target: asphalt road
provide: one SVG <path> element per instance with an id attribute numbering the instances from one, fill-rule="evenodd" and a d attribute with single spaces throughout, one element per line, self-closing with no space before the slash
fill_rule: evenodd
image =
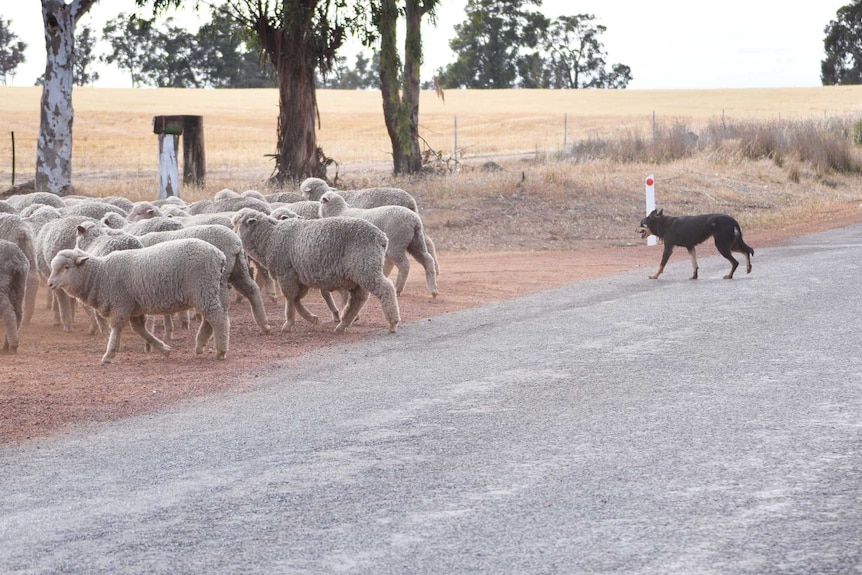
<path id="1" fill-rule="evenodd" d="M 660 255 L 645 269 L 416 323 L 357 345 L 329 347 L 262 381 L 251 392 L 206 399 L 177 409 L 111 424 L 86 427 L 71 435 L 0 450 L 0 573 L 270 573 L 456 574 L 463 573 L 699 573 L 862 573 L 862 297 L 862 226 L 806 237 L 786 248 L 756 249 L 753 273 L 725 282 L 726 264 L 721 258 L 701 258 L 701 280 L 689 282 L 689 259 L 682 250 L 659 281 L 646 279 Z"/>

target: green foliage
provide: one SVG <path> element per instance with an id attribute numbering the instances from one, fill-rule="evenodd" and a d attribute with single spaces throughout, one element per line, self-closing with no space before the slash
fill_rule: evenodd
<path id="1" fill-rule="evenodd" d="M 455 37 L 449 45 L 457 55 L 456 61 L 438 74 L 444 87 L 489 88 L 500 89 L 521 86 L 519 70 L 525 71 L 531 68 L 530 62 L 523 59 L 522 51 L 535 48 L 549 23 L 547 18 L 539 12 L 528 8 L 541 6 L 542 0 L 468 0 L 465 10 L 466 20 L 455 26 Z"/>
<path id="2" fill-rule="evenodd" d="M 597 23 L 595 15 L 585 14 L 563 16 L 551 21 L 538 12 L 526 9 L 532 5 L 541 6 L 541 0 L 520 0 L 513 2 L 502 0 L 468 0 L 467 20 L 456 28 L 456 36 L 449 45 L 458 56 L 456 61 L 438 74 L 444 87 L 497 88 L 550 88 L 567 89 L 590 88 L 625 88 L 632 77 L 630 67 L 615 63 L 608 70 L 607 55 L 599 37 L 606 31 L 606 27 Z"/>
<path id="3" fill-rule="evenodd" d="M 824 39 L 825 57 L 821 62 L 821 81 L 823 85 L 853 85 L 862 83 L 862 24 L 862 0 L 855 0 L 849 4 L 840 8 L 836 14 L 836 20 L 830 21 L 824 31 L 826 35 Z"/>
<path id="4" fill-rule="evenodd" d="M 129 72 L 134 86 L 240 88 L 275 87 L 273 75 L 261 64 L 257 51 L 249 46 L 253 43 L 246 28 L 218 7 L 212 7 L 211 22 L 202 26 L 195 35 L 187 30 L 173 25 L 170 17 L 160 26 L 154 18 L 149 20 L 121 13 L 118 17 L 107 22 L 103 30 L 104 37 L 111 44 L 112 52 L 102 58 L 105 62 L 112 63 Z"/>
<path id="5" fill-rule="evenodd" d="M 853 140 L 854 144 L 858 145 L 862 145 L 862 119 L 856 121 L 853 125 Z"/>
<path id="6" fill-rule="evenodd" d="M 91 27 L 84 25 L 76 35 L 73 71 L 73 84 L 79 86 L 84 86 L 93 83 L 99 79 L 99 72 L 90 72 L 89 67 L 97 58 L 94 50 L 97 40 Z"/>
<path id="7" fill-rule="evenodd" d="M 353 69 L 347 66 L 345 57 L 337 57 L 335 63 L 328 75 L 318 78 L 317 86 L 322 88 L 337 89 L 370 89 L 379 87 L 379 67 L 380 57 L 379 52 L 375 51 L 370 59 L 362 51 L 357 55 Z"/>
<path id="8" fill-rule="evenodd" d="M 20 41 L 16 41 L 18 37 L 11 29 L 11 20 L 4 20 L 0 17 L 0 79 L 2 79 L 2 84 L 6 85 L 8 76 L 14 78 L 16 68 L 21 64 L 25 62 L 24 52 L 27 47 L 27 43 Z"/>

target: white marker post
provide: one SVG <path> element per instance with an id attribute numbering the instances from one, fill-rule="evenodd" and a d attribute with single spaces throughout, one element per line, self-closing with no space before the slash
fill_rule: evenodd
<path id="1" fill-rule="evenodd" d="M 646 214 L 648 215 L 656 208 L 655 199 L 655 184 L 653 175 L 648 175 L 645 179 L 645 181 Z M 652 246 L 657 245 L 657 238 L 653 235 L 649 235 L 647 239 L 647 245 Z"/>

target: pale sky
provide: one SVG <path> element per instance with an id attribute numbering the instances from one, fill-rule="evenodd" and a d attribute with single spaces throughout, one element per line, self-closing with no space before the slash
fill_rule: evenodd
<path id="1" fill-rule="evenodd" d="M 820 62 L 824 56 L 824 29 L 840 7 L 850 4 L 851 0 L 728 0 L 706 3 L 689 0 L 544 0 L 541 10 L 550 17 L 583 13 L 594 15 L 607 30 L 601 39 L 606 49 L 609 64 L 620 63 L 630 66 L 634 78 L 628 89 L 700 89 L 809 87 L 820 86 Z M 19 67 L 12 86 L 31 86 L 44 71 L 45 52 L 40 3 L 33 0 L 3 1 L 0 18 L 11 21 L 11 30 L 29 46 L 26 52 L 27 62 Z M 463 20 L 466 0 L 441 0 L 436 29 L 424 21 L 423 26 L 425 61 L 422 68 L 422 80 L 429 79 L 435 70 L 453 61 L 454 55 L 447 44 L 454 35 L 453 26 Z M 78 24 L 88 24 L 100 33 L 105 22 L 122 12 L 134 12 L 134 0 L 100 0 Z M 132 87 L 127 74 L 98 65 L 101 80 L 95 85 L 109 87 Z M 195 29 L 198 25 L 193 13 L 173 13 L 175 24 Z M 346 53 L 349 65 L 354 61 L 352 55 Z"/>

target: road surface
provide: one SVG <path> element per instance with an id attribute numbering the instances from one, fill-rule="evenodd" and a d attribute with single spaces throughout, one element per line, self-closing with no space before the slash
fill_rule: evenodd
<path id="1" fill-rule="evenodd" d="M 360 573 L 364 574 L 555 573 L 859 573 L 862 569 L 862 307 L 862 225 L 806 237 L 787 247 L 757 250 L 753 273 L 725 282 L 726 261 L 702 257 L 699 281 L 689 281 L 689 258 L 675 257 L 659 281 L 648 280 L 644 269 L 411 324 L 355 345 L 338 345 L 300 359 L 242 393 L 233 393 L 115 423 L 85 426 L 63 436 L 0 450 L 0 573 Z"/>

